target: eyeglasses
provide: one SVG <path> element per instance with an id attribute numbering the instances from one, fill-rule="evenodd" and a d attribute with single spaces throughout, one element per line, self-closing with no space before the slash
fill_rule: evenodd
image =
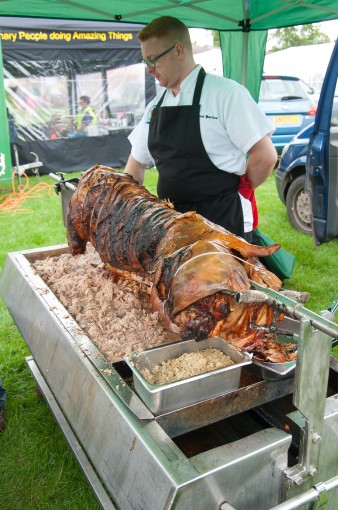
<path id="1" fill-rule="evenodd" d="M 168 53 L 174 48 L 175 48 L 176 44 L 175 44 L 168 49 L 156 56 L 152 58 L 147 59 L 143 59 L 142 61 L 144 65 L 149 67 L 153 69 L 155 69 L 157 61 L 162 57 Z"/>

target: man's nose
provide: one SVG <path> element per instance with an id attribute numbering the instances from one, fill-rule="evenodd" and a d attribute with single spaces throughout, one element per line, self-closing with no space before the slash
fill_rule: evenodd
<path id="1" fill-rule="evenodd" d="M 146 72 L 149 74 L 153 74 L 155 70 L 156 69 L 148 65 L 146 65 Z"/>

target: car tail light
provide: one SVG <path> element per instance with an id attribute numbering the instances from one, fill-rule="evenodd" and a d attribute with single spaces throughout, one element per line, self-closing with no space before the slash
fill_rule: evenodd
<path id="1" fill-rule="evenodd" d="M 317 105 L 315 104 L 313 104 L 310 108 L 307 114 L 309 116 L 315 116 L 317 112 Z"/>

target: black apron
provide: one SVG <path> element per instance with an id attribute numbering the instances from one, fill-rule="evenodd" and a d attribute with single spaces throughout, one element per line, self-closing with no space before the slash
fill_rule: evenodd
<path id="1" fill-rule="evenodd" d="M 173 202 L 176 210 L 182 213 L 193 210 L 213 222 L 222 226 L 231 232 L 239 236 L 244 237 L 244 224 L 242 207 L 238 191 L 240 176 L 218 169 L 211 161 L 203 145 L 200 129 L 200 97 L 206 72 L 202 68 L 199 73 L 194 92 L 193 102 L 192 106 L 161 107 L 166 91 L 163 95 L 154 110 L 150 121 L 148 141 L 148 148 L 155 162 L 159 175 L 157 190 L 159 198 L 168 198 Z"/>

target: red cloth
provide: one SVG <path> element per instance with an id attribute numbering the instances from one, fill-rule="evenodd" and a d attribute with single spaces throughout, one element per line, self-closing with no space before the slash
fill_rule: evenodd
<path id="1" fill-rule="evenodd" d="M 258 226 L 258 209 L 255 196 L 255 193 L 251 186 L 251 184 L 246 175 L 243 175 L 240 177 L 239 192 L 244 198 L 249 200 L 251 204 L 253 219 L 253 230 L 255 230 Z"/>

